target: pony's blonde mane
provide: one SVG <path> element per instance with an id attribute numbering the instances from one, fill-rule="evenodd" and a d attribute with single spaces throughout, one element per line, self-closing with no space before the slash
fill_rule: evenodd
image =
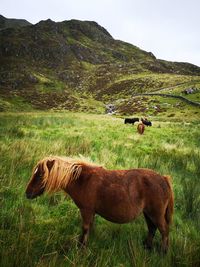
<path id="1" fill-rule="evenodd" d="M 45 187 L 45 191 L 49 193 L 52 193 L 62 189 L 65 189 L 69 183 L 79 178 L 80 174 L 81 174 L 82 168 L 84 165 L 91 166 L 97 166 L 96 164 L 89 162 L 84 161 L 80 159 L 75 159 L 71 158 L 54 156 L 50 156 L 45 158 L 38 162 L 38 163 L 34 169 L 36 170 L 40 166 L 44 174 L 43 175 L 43 184 Z M 49 172 L 48 164 L 52 164 L 52 166 Z"/>

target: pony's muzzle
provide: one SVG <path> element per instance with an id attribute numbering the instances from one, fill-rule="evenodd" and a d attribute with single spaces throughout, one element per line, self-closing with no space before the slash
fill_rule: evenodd
<path id="1" fill-rule="evenodd" d="M 36 197 L 31 193 L 27 192 L 25 193 L 26 195 L 27 200 L 28 199 L 32 199 Z"/>
<path id="2" fill-rule="evenodd" d="M 27 198 L 29 199 L 33 199 L 43 194 L 43 193 L 45 189 L 43 186 L 41 189 L 40 187 L 40 190 L 36 192 L 32 192 L 31 190 L 31 193 L 28 189 L 26 192 L 27 193 L 25 193 Z"/>

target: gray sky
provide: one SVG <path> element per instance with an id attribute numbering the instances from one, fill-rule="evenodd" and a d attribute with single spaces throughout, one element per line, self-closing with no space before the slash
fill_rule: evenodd
<path id="1" fill-rule="evenodd" d="M 108 30 L 108 31 L 114 38 L 131 43 L 146 51 L 150 51 L 158 58 L 173 61 L 189 62 L 200 66 L 200 0 L 0 0 L 0 14 L 8 18 L 23 18 L 34 24 L 38 22 L 49 18 L 55 21 L 60 21 L 74 19 L 95 21 Z"/>

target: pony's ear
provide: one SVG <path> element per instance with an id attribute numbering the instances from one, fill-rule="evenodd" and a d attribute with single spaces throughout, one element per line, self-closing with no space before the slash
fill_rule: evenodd
<path id="1" fill-rule="evenodd" d="M 48 160 L 47 163 L 48 170 L 50 171 L 54 164 L 55 160 Z"/>

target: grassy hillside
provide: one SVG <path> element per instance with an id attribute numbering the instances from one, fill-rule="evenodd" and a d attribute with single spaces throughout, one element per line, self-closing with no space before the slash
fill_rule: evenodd
<path id="1" fill-rule="evenodd" d="M 5 113 L 0 113 L 0 143 L 1 157 L 0 168 L 1 172 L 0 201 L 1 208 L 0 217 L 0 266 L 27 266 L 52 266 L 145 266 L 154 267 L 161 266 L 165 267 L 178 266 L 200 266 L 200 237 L 199 233 L 200 221 L 200 204 L 199 167 L 200 157 L 199 148 L 200 144 L 199 133 L 199 116 L 190 116 L 193 111 L 188 111 L 188 122 L 184 123 L 177 117 L 157 116 L 152 118 L 153 126 L 145 129 L 144 136 L 137 135 L 136 126 L 124 125 L 123 119 L 109 116 L 59 112 Z M 159 253 L 160 235 L 156 234 L 154 251 L 150 252 L 143 249 L 142 241 L 146 233 L 146 226 L 142 217 L 129 224 L 121 225 L 113 224 L 96 215 L 94 232 L 90 235 L 88 248 L 84 250 L 77 249 L 77 242 L 80 231 L 80 217 L 79 212 L 74 203 L 61 192 L 51 196 L 44 195 L 37 199 L 31 201 L 26 199 L 24 192 L 33 167 L 38 160 L 50 154 L 56 155 L 81 156 L 100 164 L 110 169 L 124 169 L 142 167 L 151 168 L 163 174 L 168 174 L 172 176 L 175 195 L 175 207 L 174 220 L 170 235 L 171 239 L 169 253 L 164 256 Z"/>
<path id="2" fill-rule="evenodd" d="M 0 58 L 1 62 L 0 69 L 0 110 L 5 111 L 11 110 L 58 109 L 99 112 L 103 110 L 104 104 L 123 99 L 129 99 L 136 93 L 149 92 L 163 88 L 176 86 L 181 84 L 186 88 L 191 84 L 197 83 L 199 89 L 200 79 L 200 68 L 194 65 L 187 63 L 168 62 L 163 60 L 158 60 L 151 52 L 147 52 L 133 45 L 114 39 L 103 27 L 92 21 L 83 21 L 73 20 L 56 23 L 50 20 L 42 21 L 35 25 L 24 27 L 4 29 L 0 31 Z"/>

